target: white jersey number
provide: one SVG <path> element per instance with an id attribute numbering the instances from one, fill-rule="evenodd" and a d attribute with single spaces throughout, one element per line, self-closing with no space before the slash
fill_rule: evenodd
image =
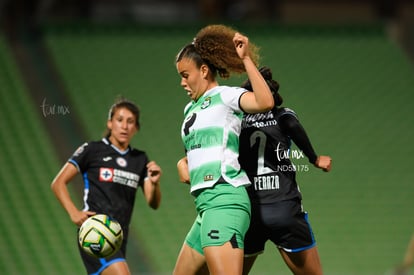
<path id="1" fill-rule="evenodd" d="M 259 145 L 258 148 L 257 169 L 257 175 L 261 175 L 270 173 L 277 172 L 268 167 L 265 167 L 264 162 L 265 147 L 267 139 L 266 135 L 263 132 L 259 131 L 254 131 L 250 137 L 250 146 L 253 147 L 258 141 Z"/>

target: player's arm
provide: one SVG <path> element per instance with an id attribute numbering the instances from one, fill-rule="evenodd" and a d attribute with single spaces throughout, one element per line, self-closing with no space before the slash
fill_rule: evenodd
<path id="1" fill-rule="evenodd" d="M 147 165 L 147 177 L 144 181 L 144 184 L 143 189 L 144 195 L 148 204 L 151 208 L 156 209 L 160 206 L 161 200 L 160 180 L 162 173 L 162 171 L 160 167 L 154 161 L 150 161 Z"/>
<path id="2" fill-rule="evenodd" d="M 308 136 L 305 130 L 298 120 L 295 116 L 289 114 L 285 114 L 278 119 L 282 129 L 290 136 L 293 141 L 298 147 L 301 151 L 302 150 L 312 164 L 326 172 L 329 172 L 331 168 L 331 158 L 328 156 L 318 156 L 315 152 Z"/>
<path id="3" fill-rule="evenodd" d="M 67 188 L 68 183 L 77 175 L 78 171 L 74 165 L 68 162 L 64 165 L 60 171 L 56 176 L 52 182 L 51 188 L 57 198 L 63 207 L 67 212 L 72 222 L 79 226 L 90 216 L 97 213 L 90 211 L 82 211 L 77 208 L 71 198 L 69 192 Z"/>
<path id="4" fill-rule="evenodd" d="M 238 33 L 236 33 L 233 40 L 237 53 L 241 59 L 244 65 L 248 79 L 250 80 L 252 87 L 253 93 L 245 93 L 241 96 L 240 101 L 240 105 L 243 110 L 248 113 L 258 113 L 267 111 L 271 110 L 274 106 L 274 100 L 271 92 L 269 87 L 263 77 L 250 57 L 249 53 L 249 42 L 247 37 Z"/>
<path id="5" fill-rule="evenodd" d="M 188 167 L 188 162 L 187 157 L 182 157 L 177 163 L 177 167 L 179 179 L 182 182 L 188 184 L 190 184 L 190 179 Z"/>

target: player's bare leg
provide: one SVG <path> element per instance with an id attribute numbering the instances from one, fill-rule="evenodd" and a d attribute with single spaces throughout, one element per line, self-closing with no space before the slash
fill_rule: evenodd
<path id="1" fill-rule="evenodd" d="M 128 267 L 127 263 L 123 261 L 119 262 L 117 262 L 112 264 L 102 271 L 104 272 L 100 273 L 103 275 L 129 275 L 131 274 Z"/>
<path id="2" fill-rule="evenodd" d="M 230 242 L 228 242 L 221 246 L 211 246 L 204 248 L 204 252 L 208 267 L 211 275 L 237 275 L 242 274 L 244 253 L 243 249 L 237 248 L 233 248 Z"/>
<path id="3" fill-rule="evenodd" d="M 408 271 L 408 270 L 414 263 L 414 235 L 412 235 L 411 239 L 407 247 L 406 251 L 404 255 L 403 261 L 397 268 L 394 273 L 394 274 L 398 275 L 403 274 Z"/>
<path id="4" fill-rule="evenodd" d="M 317 247 L 313 247 L 304 251 L 298 252 L 287 252 L 282 249 L 279 249 L 281 255 L 284 260 L 288 266 L 295 275 L 322 275 L 323 273 L 318 252 Z"/>
<path id="5" fill-rule="evenodd" d="M 207 266 L 205 262 L 205 258 L 200 253 L 193 249 L 185 243 L 184 243 L 179 254 L 173 273 L 173 275 L 207 275 L 209 274 Z"/>

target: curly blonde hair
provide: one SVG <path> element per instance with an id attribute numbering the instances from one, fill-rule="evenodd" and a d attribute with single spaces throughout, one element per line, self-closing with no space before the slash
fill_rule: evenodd
<path id="1" fill-rule="evenodd" d="M 223 25 L 210 25 L 201 29 L 196 35 L 192 44 L 194 45 L 195 49 L 205 63 L 206 62 L 210 67 L 214 67 L 213 72 L 217 72 L 221 78 L 229 78 L 231 72 L 240 74 L 245 72 L 245 68 L 243 63 L 236 51 L 233 41 L 233 37 L 237 31 L 230 27 Z M 260 58 L 258 53 L 259 49 L 254 43 L 249 42 L 249 53 L 250 57 L 257 66 Z"/>

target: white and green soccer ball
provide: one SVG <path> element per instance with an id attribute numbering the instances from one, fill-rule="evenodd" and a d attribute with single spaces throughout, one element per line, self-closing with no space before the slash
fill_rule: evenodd
<path id="1" fill-rule="evenodd" d="M 120 248 L 122 244 L 123 238 L 123 233 L 121 225 L 116 220 L 112 219 L 108 216 L 103 214 L 96 214 L 96 215 L 89 217 L 81 226 L 78 233 L 78 240 L 81 247 L 86 253 L 93 256 L 98 258 L 102 258 L 109 257 L 115 254 Z"/>

